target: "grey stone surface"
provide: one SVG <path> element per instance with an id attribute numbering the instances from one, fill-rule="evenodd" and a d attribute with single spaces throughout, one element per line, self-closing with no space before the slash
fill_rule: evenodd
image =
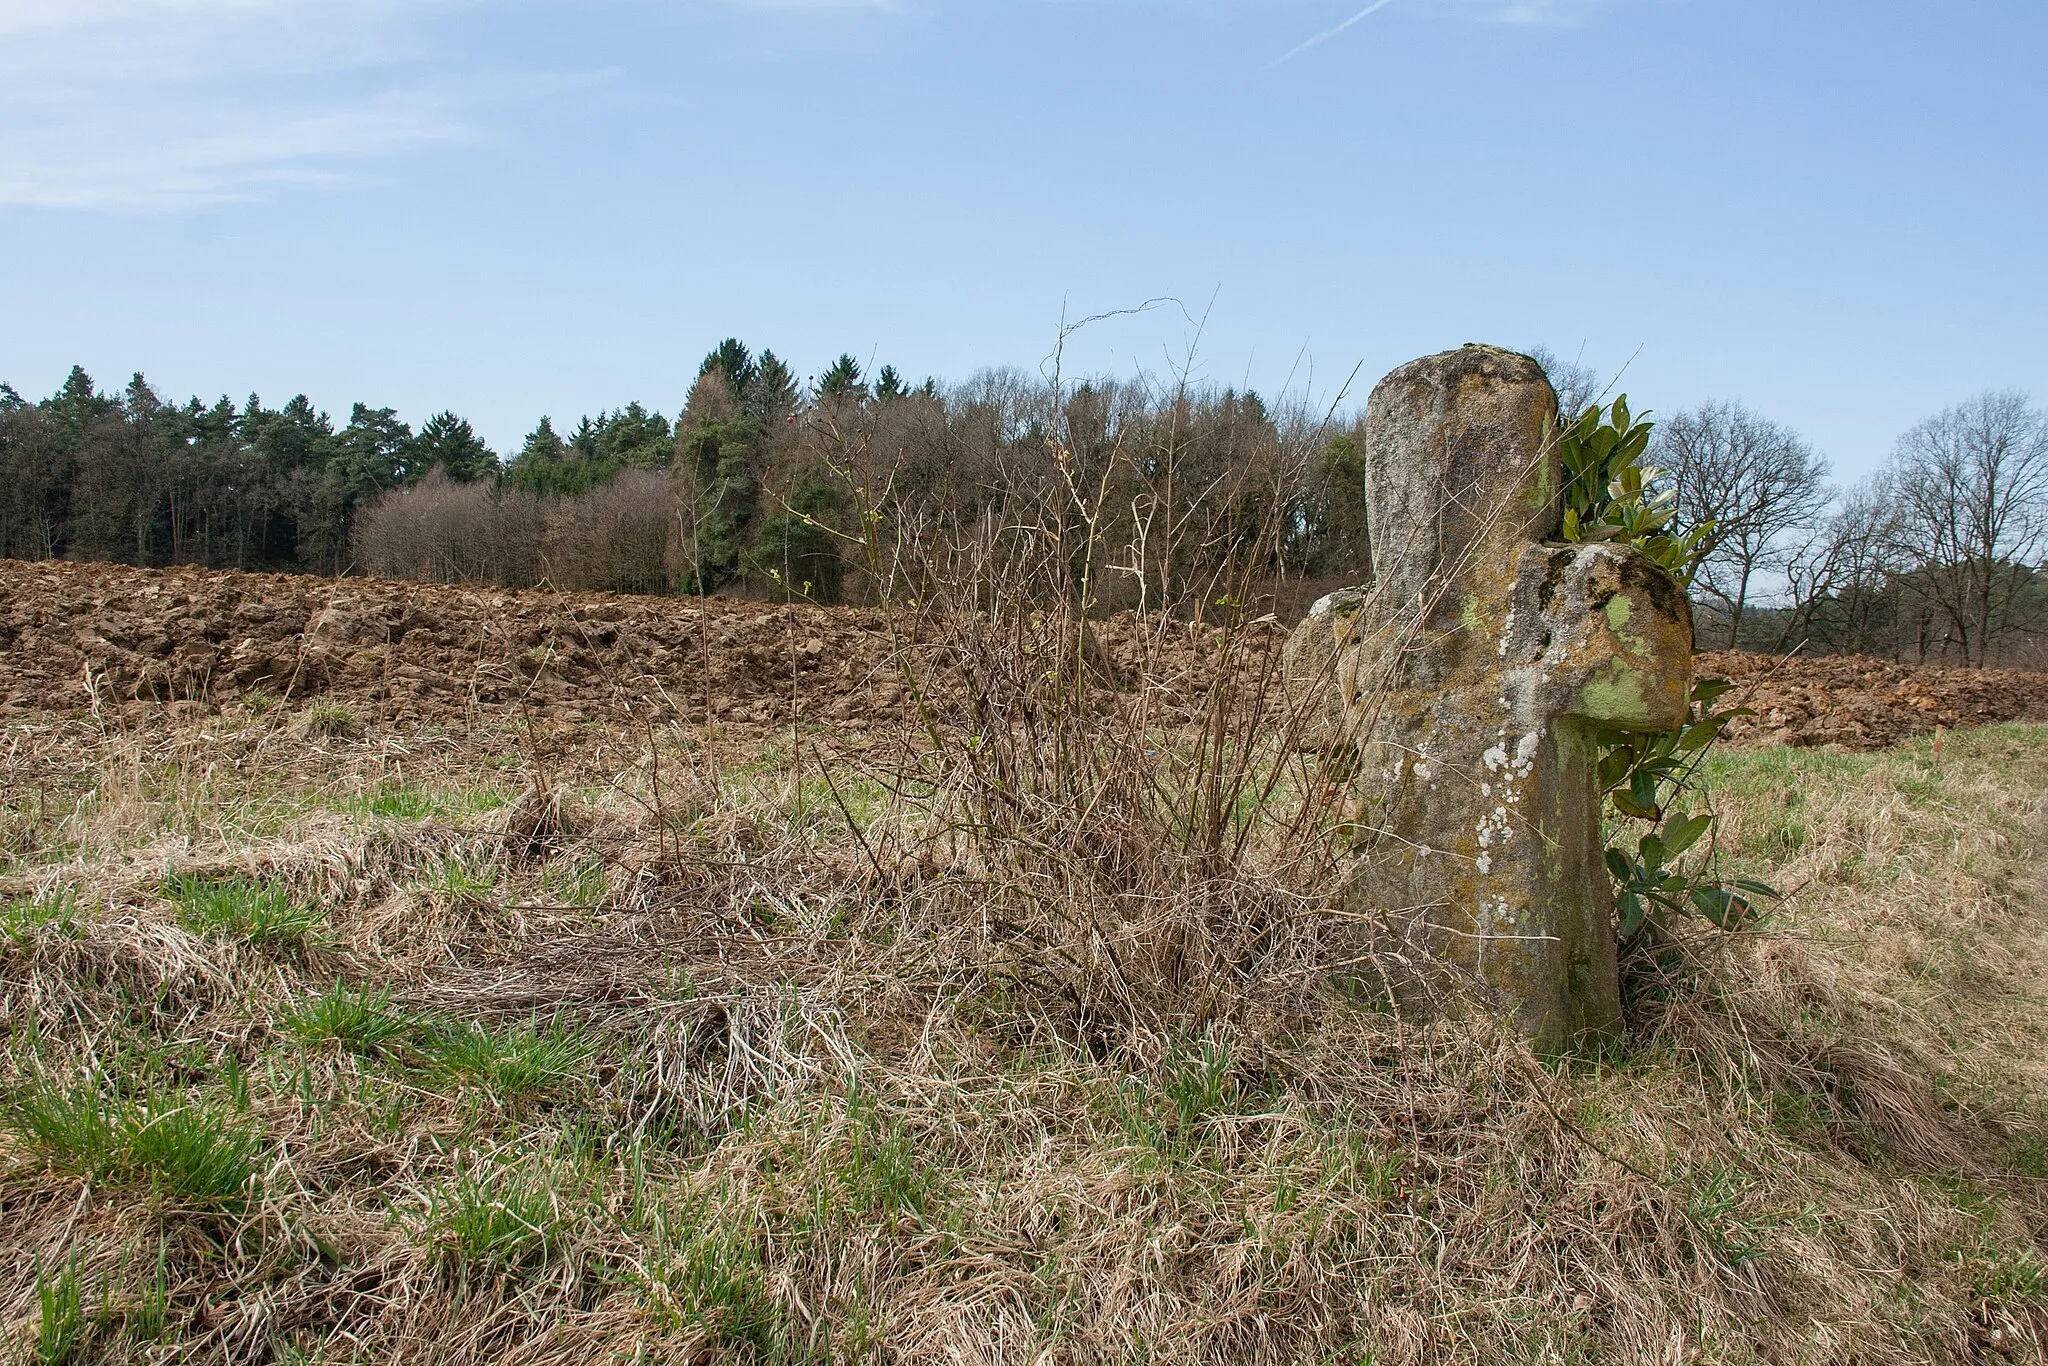
<path id="1" fill-rule="evenodd" d="M 1315 740 L 1356 753 L 1357 859 L 1348 894 L 1352 909 L 1382 919 L 1397 937 L 1389 980 L 1405 1008 L 1435 1011 L 1473 1002 L 1509 1017 L 1542 1048 L 1558 1051 L 1615 1032 L 1621 1022 L 1610 882 L 1603 861 L 1594 729 L 1664 730 L 1683 722 L 1691 685 L 1690 606 L 1676 581 L 1634 549 L 1616 544 L 1560 544 L 1559 461 L 1544 439 L 1557 402 L 1540 368 L 1527 357 L 1490 347 L 1470 346 L 1403 365 L 1379 384 L 1368 401 L 1365 460 L 1375 585 L 1319 602 L 1288 644 L 1289 676 L 1318 688 Z"/>

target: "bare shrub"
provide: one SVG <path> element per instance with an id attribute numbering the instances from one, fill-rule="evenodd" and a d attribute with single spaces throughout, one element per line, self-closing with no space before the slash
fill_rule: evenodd
<path id="1" fill-rule="evenodd" d="M 358 558 L 371 575 L 431 582 L 528 586 L 538 581 L 543 505 L 537 497 L 521 490 L 454 481 L 438 467 L 416 487 L 388 492 L 357 515 L 355 533 Z"/>
<path id="2" fill-rule="evenodd" d="M 674 518 L 671 482 L 667 475 L 651 471 L 628 470 L 573 501 L 557 504 L 549 517 L 543 556 L 548 579 L 558 587 L 636 593 L 664 593 L 669 586 L 668 549 Z"/>
<path id="3" fill-rule="evenodd" d="M 1146 393 L 1083 386 L 1054 403 L 1058 391 L 997 373 L 966 395 L 966 455 L 984 460 L 974 518 L 892 481 L 906 466 L 899 446 L 935 435 L 930 408 L 892 427 L 838 428 L 841 479 L 863 500 L 852 521 L 868 531 L 860 550 L 897 638 L 896 666 L 921 724 L 920 743 L 891 757 L 841 756 L 902 797 L 899 823 L 882 828 L 870 849 L 878 867 L 921 868 L 903 912 L 967 938 L 953 956 L 984 965 L 1013 1007 L 1005 1027 L 1100 1055 L 1157 1053 L 1164 1043 L 1301 1003 L 1324 975 L 1304 965 L 1325 962 L 1339 868 L 1334 811 L 1301 738 L 1303 704 L 1280 685 L 1280 628 L 1259 612 L 1251 584 L 1272 572 L 1308 440 L 1282 444 L 1260 411 L 1261 438 L 1228 430 L 1246 411 L 1154 402 Z M 922 465 L 934 481 L 960 477 L 961 463 Z"/>

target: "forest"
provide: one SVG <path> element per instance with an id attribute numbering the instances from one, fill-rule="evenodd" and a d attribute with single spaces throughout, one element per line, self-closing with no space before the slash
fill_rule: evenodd
<path id="1" fill-rule="evenodd" d="M 0 556 L 379 576 L 445 582 L 861 602 L 916 590 L 921 577 L 999 558 L 1026 535 L 1070 545 L 1075 584 L 1100 611 L 1179 609 L 1249 592 L 1285 618 L 1329 588 L 1369 578 L 1358 414 L 1168 378 L 1066 380 L 1010 369 L 912 386 L 889 365 L 869 376 L 851 355 L 806 380 L 775 354 L 729 338 L 707 353 L 674 420 L 637 401 L 560 428 L 544 416 L 516 451 L 500 457 L 453 411 L 431 415 L 415 430 L 391 408 L 356 403 L 341 423 L 299 396 L 273 409 L 259 399 L 168 402 L 139 375 L 111 393 L 76 366 L 55 394 L 34 403 L 0 383 Z M 1985 391 L 1915 425 L 1873 475 L 1844 488 L 1799 434 L 1737 402 L 1711 402 L 1658 419 L 1651 460 L 1680 530 L 1704 527 L 1694 588 L 1701 646 L 1842 652 L 1969 664 L 2041 662 L 2048 653 L 2048 421 L 2023 393 Z M 1589 369 L 1537 349 L 1569 414 L 1607 398 Z"/>

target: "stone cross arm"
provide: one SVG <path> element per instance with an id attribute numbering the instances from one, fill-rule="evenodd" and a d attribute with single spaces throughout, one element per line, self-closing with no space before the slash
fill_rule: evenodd
<path id="1" fill-rule="evenodd" d="M 1600 727 L 1638 732 L 1674 729 L 1687 720 L 1691 685 L 1692 627 L 1688 600 L 1672 577 L 1640 551 L 1626 545 L 1595 543 L 1583 545 L 1542 544 L 1526 546 L 1519 558 L 1509 608 L 1498 645 L 1506 696 L 1515 711 L 1537 726 L 1550 719 L 1577 718 Z"/>

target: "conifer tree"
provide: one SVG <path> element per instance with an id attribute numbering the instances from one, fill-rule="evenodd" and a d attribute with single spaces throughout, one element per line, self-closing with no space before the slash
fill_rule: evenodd
<path id="1" fill-rule="evenodd" d="M 452 479 L 466 483 L 494 475 L 498 469 L 498 458 L 475 433 L 470 424 L 450 411 L 444 411 L 428 419 L 414 439 L 409 465 L 419 478 L 438 466 Z"/>
<path id="2" fill-rule="evenodd" d="M 748 411 L 765 421 L 776 421 L 794 412 L 798 404 L 799 391 L 795 375 L 771 350 L 764 350 L 756 363 L 752 382 L 743 389 L 743 402 Z"/>
<path id="3" fill-rule="evenodd" d="M 843 352 L 819 379 L 818 392 L 826 398 L 858 401 L 867 398 L 867 387 L 862 382 L 862 370 L 855 358 Z"/>
<path id="4" fill-rule="evenodd" d="M 748 348 L 736 338 L 727 338 L 711 351 L 700 366 L 699 378 L 715 369 L 723 373 L 734 394 L 743 394 L 751 385 L 755 377 L 755 363 Z"/>

